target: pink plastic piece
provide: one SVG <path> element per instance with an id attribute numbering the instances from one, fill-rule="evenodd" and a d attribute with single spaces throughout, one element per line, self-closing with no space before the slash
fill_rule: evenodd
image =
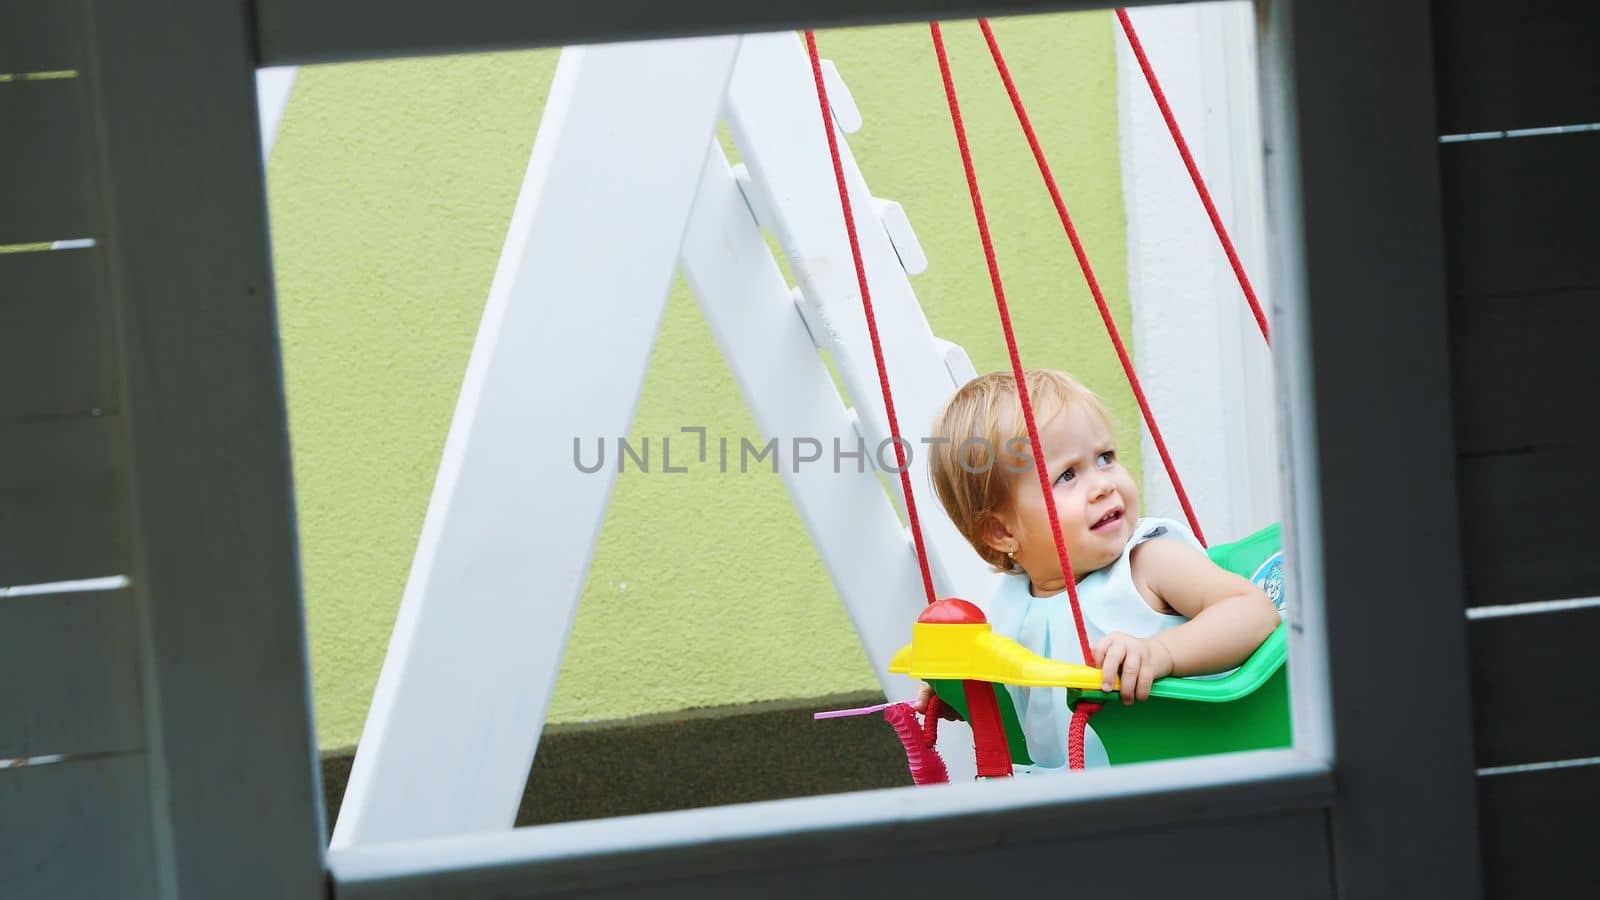
<path id="1" fill-rule="evenodd" d="M 885 703 L 858 708 L 819 712 L 814 714 L 814 720 L 818 720 L 856 716 L 868 715 L 882 711 L 894 704 Z"/>
<path id="2" fill-rule="evenodd" d="M 945 764 L 935 748 L 925 741 L 913 707 L 907 703 L 902 702 L 886 706 L 884 717 L 892 726 L 903 744 L 914 783 L 919 785 L 948 783 L 949 777 Z"/>

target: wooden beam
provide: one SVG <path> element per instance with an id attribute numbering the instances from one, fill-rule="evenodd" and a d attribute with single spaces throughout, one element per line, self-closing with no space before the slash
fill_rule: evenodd
<path id="1" fill-rule="evenodd" d="M 133 586 L 139 631 L 156 868 L 165 896 L 309 899 L 326 893 L 316 747 L 313 733 L 289 453 L 255 98 L 248 2 L 92 0 L 90 92 L 105 181 L 103 247 L 121 355 L 123 420 Z"/>
<path id="2" fill-rule="evenodd" d="M 1295 578 L 1326 627 L 1331 753 L 1341 790 L 1331 829 L 1340 896 L 1479 896 L 1472 748 L 1452 432 L 1444 267 L 1428 2 L 1353 0 L 1343 3 L 1279 2 L 1268 5 L 1262 76 L 1268 114 L 1269 206 L 1277 231 L 1274 278 L 1279 323 L 1273 350 L 1291 402 L 1290 440 L 1296 460 L 1315 461 L 1315 469 L 1295 471 L 1289 547 L 1298 557 Z"/>
<path id="3" fill-rule="evenodd" d="M 1192 762 L 1163 762 L 1105 770 L 1088 776 L 1018 778 L 917 789 L 867 791 L 733 807 L 696 809 L 429 842 L 336 851 L 330 857 L 336 896 L 343 900 L 410 900 L 446 896 L 462 900 L 561 897 L 813 897 L 843 891 L 853 896 L 892 895 L 914 882 L 917 896 L 934 900 L 995 896 L 1044 896 L 1068 883 L 1085 896 L 1159 897 L 1201 884 L 1227 884 L 1230 898 L 1331 898 L 1325 805 L 1332 799 L 1332 779 L 1290 751 L 1268 751 L 1215 760 L 1199 782 Z M 1241 858 L 1248 857 L 1251 876 L 1239 878 Z M 1149 865 L 1153 847 L 1160 848 L 1161 865 Z"/>
<path id="4" fill-rule="evenodd" d="M 557 69 L 454 414 L 416 555 L 365 727 L 333 845 L 344 846 L 505 829 L 513 822 L 621 460 L 614 454 L 596 468 L 583 469 L 577 451 L 628 434 L 677 262 L 683 234 L 738 45 L 736 37 L 567 49 Z"/>
<path id="5" fill-rule="evenodd" d="M 586 3 L 532 2 L 507 3 L 502 0 L 458 0 L 446 4 L 429 0 L 349 0 L 331 4 L 318 0 L 259 0 L 257 64 L 265 66 L 356 59 L 466 52 L 701 35 L 766 32 L 803 27 L 852 26 L 898 22 L 1105 8 L 1092 0 L 767 0 L 761 3 L 719 0 L 689 4 L 641 0 L 598 0 Z"/>

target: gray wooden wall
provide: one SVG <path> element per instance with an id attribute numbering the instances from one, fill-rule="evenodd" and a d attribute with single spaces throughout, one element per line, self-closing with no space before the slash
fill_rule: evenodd
<path id="1" fill-rule="evenodd" d="M 1600 820 L 1600 764 L 1526 770 L 1521 765 L 1600 758 L 1600 701 L 1592 689 L 1596 645 L 1600 643 L 1600 608 L 1484 610 L 1486 608 L 1600 596 L 1600 559 L 1592 517 L 1600 507 L 1600 479 L 1595 468 L 1600 399 L 1600 130 L 1499 137 L 1493 133 L 1600 123 L 1600 11 L 1581 0 L 1521 4 L 1461 0 L 1433 4 L 1439 132 L 1447 137 L 1439 148 L 1448 289 L 1457 461 L 1467 608 L 1474 612 L 1469 631 L 1482 845 L 1487 897 L 1592 897 L 1591 859 Z"/>
<path id="2" fill-rule="evenodd" d="M 246 3 L 0 0 L 0 217 L 0 681 L 0 795 L 0 894 L 7 898 L 312 897 L 327 892 L 280 368 L 254 96 L 253 28 Z"/>
<path id="3" fill-rule="evenodd" d="M 100 182 L 89 81 L 83 74 L 87 23 L 81 4 L 0 4 L 0 72 L 12 76 L 0 84 L 0 248 L 0 303 L 0 588 L 126 575 L 131 569 L 124 524 L 130 509 L 125 501 L 119 359 L 104 275 L 104 246 L 49 250 L 53 242 L 103 237 Z M 30 760 L 32 764 L 0 770 L 0 871 L 9 897 L 78 897 L 123 885 L 132 897 L 151 894 L 156 880 L 145 724 L 142 715 L 135 599 L 127 586 L 0 597 L 0 759 Z"/>

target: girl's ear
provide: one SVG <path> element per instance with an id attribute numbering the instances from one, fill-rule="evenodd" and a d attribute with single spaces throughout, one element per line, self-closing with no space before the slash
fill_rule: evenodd
<path id="1" fill-rule="evenodd" d="M 999 514 L 991 512 L 985 514 L 980 529 L 980 533 L 985 544 L 1000 553 L 1004 554 L 1015 550 L 1018 542 L 1007 520 Z"/>

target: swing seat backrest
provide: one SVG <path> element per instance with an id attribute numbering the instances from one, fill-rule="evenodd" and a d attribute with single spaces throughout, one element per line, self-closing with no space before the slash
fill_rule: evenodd
<path id="1" fill-rule="evenodd" d="M 1241 666 L 1224 676 L 1160 679 L 1153 685 L 1150 700 L 1125 707 L 1116 696 L 1094 691 L 1068 690 L 1069 703 L 1086 700 L 1104 703 L 1091 722 L 1113 765 L 1246 750 L 1288 747 L 1292 741 L 1286 664 L 1287 625 L 1281 625 Z M 1260 574 L 1268 561 L 1281 552 L 1281 528 L 1275 524 L 1239 541 L 1211 548 L 1207 553 L 1219 566 L 1249 579 Z M 1002 684 L 993 684 L 1013 764 L 1033 764 L 1009 693 Z M 942 701 L 967 716 L 961 680 L 930 681 Z"/>

